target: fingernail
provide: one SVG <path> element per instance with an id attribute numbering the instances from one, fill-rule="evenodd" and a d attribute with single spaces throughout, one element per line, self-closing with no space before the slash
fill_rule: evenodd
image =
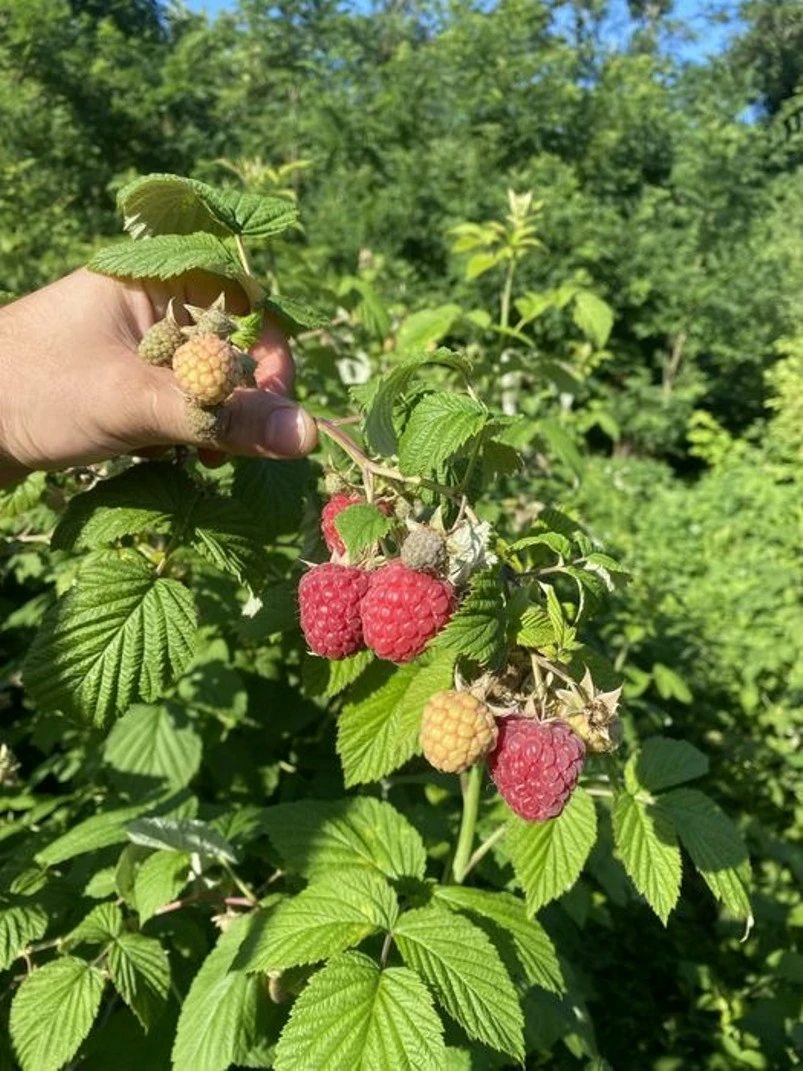
<path id="1" fill-rule="evenodd" d="M 303 409 L 293 406 L 283 406 L 274 410 L 267 419 L 265 447 L 272 452 L 287 456 L 295 456 L 305 454 L 312 450 L 317 440 L 317 428 L 314 421 Z"/>

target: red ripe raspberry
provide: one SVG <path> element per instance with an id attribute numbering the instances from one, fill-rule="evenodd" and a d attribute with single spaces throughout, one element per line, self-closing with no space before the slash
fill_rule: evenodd
<path id="1" fill-rule="evenodd" d="M 430 575 L 413 570 L 397 559 L 373 572 L 369 589 L 362 602 L 361 611 L 365 643 L 380 658 L 399 663 L 411 661 L 423 651 L 427 644 L 447 623 L 455 608 L 456 598 L 451 584 Z"/>
<path id="2" fill-rule="evenodd" d="M 301 627 L 309 647 L 314 653 L 333 660 L 342 659 L 364 648 L 360 608 L 360 602 L 369 587 L 370 575 L 361 569 L 330 563 L 314 566 L 301 578 L 298 591 Z"/>
<path id="3" fill-rule="evenodd" d="M 498 790 L 510 808 L 519 816 L 529 821 L 541 821 L 559 816 L 575 788 L 583 765 L 585 750 L 582 740 L 563 722 L 539 722 L 523 717 L 500 718 L 497 746 L 488 759 L 490 772 Z"/>
<path id="4" fill-rule="evenodd" d="M 364 502 L 364 498 L 358 493 L 341 492 L 332 496 L 322 509 L 321 518 L 321 527 L 324 540 L 328 549 L 333 553 L 344 554 L 346 549 L 343 541 L 335 525 L 335 519 L 342 511 L 350 506 Z"/>

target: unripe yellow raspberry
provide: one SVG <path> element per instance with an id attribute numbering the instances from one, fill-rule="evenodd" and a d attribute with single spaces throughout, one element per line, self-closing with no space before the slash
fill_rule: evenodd
<path id="1" fill-rule="evenodd" d="M 173 369 L 179 385 L 186 395 L 199 406 L 209 407 L 221 404 L 231 393 L 239 379 L 239 360 L 237 352 L 229 342 L 213 334 L 196 335 L 177 349 L 173 358 Z"/>
<path id="2" fill-rule="evenodd" d="M 484 702 L 468 692 L 444 691 L 434 694 L 426 704 L 423 715 L 420 738 L 423 753 L 432 766 L 441 771 L 456 773 L 466 770 L 487 754 L 495 745 L 497 737 L 497 726 L 493 715 Z"/>

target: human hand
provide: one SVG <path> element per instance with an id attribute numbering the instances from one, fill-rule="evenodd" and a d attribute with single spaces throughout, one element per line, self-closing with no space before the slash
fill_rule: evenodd
<path id="1" fill-rule="evenodd" d="M 210 445 L 235 454 L 266 457 L 297 457 L 315 448 L 317 429 L 311 416 L 286 397 L 292 386 L 294 369 L 287 341 L 277 328 L 268 326 L 250 352 L 256 363 L 256 388 L 238 388 L 222 408 L 214 443 L 199 441 L 184 397 L 169 368 L 149 366 L 138 357 L 137 344 L 147 329 L 165 315 L 169 300 L 207 307 L 220 292 L 220 279 L 198 272 L 167 283 L 119 281 L 82 269 L 0 310 L 0 485 L 14 482 L 35 469 L 53 470 L 90 463 L 150 447 L 175 444 Z M 226 293 L 228 312 L 247 312 L 244 295 L 233 283 Z"/>

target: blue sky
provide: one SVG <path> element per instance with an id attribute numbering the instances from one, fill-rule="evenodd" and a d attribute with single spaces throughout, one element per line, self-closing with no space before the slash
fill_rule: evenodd
<path id="1" fill-rule="evenodd" d="M 738 25 L 738 21 L 732 17 L 726 22 L 717 24 L 711 21 L 708 15 L 713 6 L 711 0 L 675 0 L 672 13 L 673 18 L 686 24 L 696 34 L 696 39 L 688 41 L 677 37 L 672 39 L 672 50 L 687 62 L 700 61 L 708 55 L 722 50 Z M 213 15 L 222 11 L 234 9 L 237 0 L 184 0 L 186 6 L 195 11 Z M 614 39 L 626 24 L 626 0 L 614 0 L 613 5 L 614 14 L 611 20 L 611 29 Z M 732 11 L 734 4 L 725 1 L 726 6 Z M 717 7 L 724 6 L 721 0 Z"/>

